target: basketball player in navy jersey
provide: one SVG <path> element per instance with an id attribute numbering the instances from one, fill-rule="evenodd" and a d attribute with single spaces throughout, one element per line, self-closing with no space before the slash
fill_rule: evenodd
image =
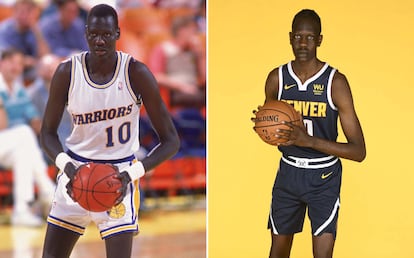
<path id="1" fill-rule="evenodd" d="M 277 130 L 278 137 L 287 139 L 287 142 L 279 145 L 279 149 L 282 153 L 280 165 L 273 188 L 271 208 L 268 224 L 271 234 L 272 243 L 269 257 L 276 258 L 289 257 L 292 245 L 294 234 L 302 231 L 306 209 L 310 218 L 313 237 L 313 256 L 319 258 L 332 257 L 334 244 L 336 238 L 342 168 L 339 157 L 360 162 L 365 158 L 366 152 L 363 134 L 354 106 L 350 87 L 345 76 L 325 62 L 317 59 L 317 49 L 321 44 L 322 40 L 320 19 L 317 13 L 312 10 L 305 9 L 296 14 L 293 20 L 290 41 L 295 58 L 294 60 L 271 71 L 268 76 L 265 86 L 265 101 L 276 100 L 283 100 L 292 105 L 302 116 L 304 126 L 298 126 L 288 123 L 290 130 Z M 347 142 L 337 142 L 337 121 L 338 116 Z"/>
<path id="2" fill-rule="evenodd" d="M 78 54 L 60 64 L 54 74 L 41 131 L 41 141 L 44 149 L 56 164 L 61 171 L 57 178 L 57 188 L 48 219 L 48 223 L 43 250 L 43 257 L 69 257 L 75 244 L 84 231 L 87 225 L 92 221 L 96 224 L 105 242 L 107 257 L 112 258 L 131 257 L 133 235 L 138 232 L 137 213 L 139 206 L 138 179 L 148 171 L 175 154 L 179 147 L 179 140 L 168 111 L 161 99 L 156 81 L 147 67 L 127 54 L 115 50 L 116 41 L 120 36 L 117 12 L 108 5 L 102 4 L 93 7 L 88 15 L 85 35 L 89 46 L 89 51 Z M 118 167 L 123 186 L 119 189 L 123 196 L 114 207 L 106 212 L 90 212 L 80 207 L 71 197 L 71 185 L 78 167 L 86 162 L 112 163 Z M 137 161 L 133 155 L 139 147 L 138 126 L 140 106 L 144 104 L 152 124 L 158 135 L 160 143 L 144 159 Z M 65 141 L 68 152 L 64 151 L 57 134 L 57 130 L 65 106 L 72 116 L 73 127 L 71 135 Z"/>

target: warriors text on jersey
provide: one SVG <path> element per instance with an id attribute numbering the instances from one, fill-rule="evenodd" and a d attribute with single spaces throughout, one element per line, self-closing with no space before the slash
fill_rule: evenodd
<path id="1" fill-rule="evenodd" d="M 121 52 L 117 52 L 117 65 L 113 76 L 111 80 L 104 84 L 100 84 L 94 83 L 87 72 L 86 63 L 86 51 L 71 58 L 72 65 L 71 76 L 71 81 L 68 96 L 68 104 L 67 108 L 72 117 L 73 129 L 71 134 L 66 141 L 66 145 L 70 151 L 82 157 L 100 160 L 108 160 L 121 159 L 131 155 L 137 151 L 139 147 L 139 113 L 142 100 L 135 95 L 130 85 L 128 69 L 131 56 Z"/>
<path id="2" fill-rule="evenodd" d="M 338 114 L 337 109 L 333 103 L 331 93 L 332 82 L 336 69 L 325 63 L 323 67 L 313 76 L 303 83 L 301 81 L 294 72 L 290 61 L 289 63 L 279 67 L 279 92 L 278 99 L 285 101 L 293 106 L 303 117 L 304 123 L 309 135 L 326 139 L 332 141 L 336 141 L 338 133 L 337 130 L 337 124 Z M 324 157 L 327 155 L 313 149 L 295 146 L 284 146 L 279 148 L 285 156 L 290 156 L 306 158 L 317 158 Z"/>

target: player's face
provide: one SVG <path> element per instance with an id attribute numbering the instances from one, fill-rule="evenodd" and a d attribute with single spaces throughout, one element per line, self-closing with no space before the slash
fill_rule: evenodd
<path id="1" fill-rule="evenodd" d="M 116 41 L 119 37 L 119 29 L 116 25 L 114 19 L 110 15 L 105 17 L 92 17 L 88 20 L 88 24 L 86 28 L 86 37 L 91 54 L 95 56 L 100 57 L 111 56 L 115 51 L 116 45 Z"/>
<path id="2" fill-rule="evenodd" d="M 316 24 L 310 20 L 306 19 L 302 19 L 297 22 L 293 29 L 290 33 L 290 43 L 295 56 L 295 61 L 308 61 L 316 58 L 316 50 L 320 45 L 322 40 L 322 36 L 318 33 Z"/>

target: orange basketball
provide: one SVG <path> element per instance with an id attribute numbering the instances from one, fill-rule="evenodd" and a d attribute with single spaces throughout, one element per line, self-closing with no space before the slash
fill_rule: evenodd
<path id="1" fill-rule="evenodd" d="M 90 163 L 80 166 L 72 185 L 72 189 L 74 200 L 85 209 L 90 211 L 97 212 L 105 211 L 111 209 L 120 195 L 117 191 L 121 186 L 122 184 L 120 180 L 114 177 L 119 174 L 118 169 L 114 166 L 110 164 Z"/>
<path id="2" fill-rule="evenodd" d="M 272 100 L 273 101 L 268 101 L 256 112 L 256 116 L 254 120 L 255 124 L 254 129 L 263 141 L 271 145 L 277 145 L 283 143 L 288 140 L 283 138 L 279 138 L 275 135 L 277 134 L 276 129 L 289 129 L 290 127 L 281 123 L 284 121 L 288 122 L 292 122 L 297 125 L 299 125 L 301 120 L 300 116 L 292 106 L 284 101 L 280 101 Z"/>

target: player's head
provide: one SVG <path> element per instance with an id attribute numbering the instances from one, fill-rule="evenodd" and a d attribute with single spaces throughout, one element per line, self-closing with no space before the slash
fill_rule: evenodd
<path id="1" fill-rule="evenodd" d="M 113 19 L 114 23 L 114 24 L 118 29 L 118 15 L 116 11 L 112 6 L 105 4 L 98 4 L 90 9 L 90 10 L 87 17 L 87 23 L 89 24 L 93 18 L 105 18 L 110 17 Z"/>
<path id="2" fill-rule="evenodd" d="M 295 16 L 292 23 L 292 31 L 294 31 L 297 26 L 304 20 L 308 20 L 309 22 L 313 23 L 315 30 L 316 28 L 315 33 L 317 33 L 319 36 L 321 33 L 321 20 L 318 14 L 313 10 L 308 9 L 304 9 L 300 11 L 295 15 Z"/>
<path id="3" fill-rule="evenodd" d="M 295 15 L 292 24 L 292 30 L 289 34 L 290 38 L 290 42 L 292 46 L 293 51 L 297 60 L 306 61 L 316 57 L 316 48 L 319 47 L 322 41 L 321 28 L 321 21 L 319 16 L 314 10 L 304 9 Z"/>
<path id="4" fill-rule="evenodd" d="M 89 12 L 87 18 L 86 30 L 85 31 L 87 40 L 91 53 L 101 56 L 109 53 L 115 51 L 116 44 L 116 40 L 118 40 L 120 35 L 120 30 L 118 24 L 118 16 L 114 8 L 108 5 L 104 4 L 100 4 L 93 7 Z"/>

